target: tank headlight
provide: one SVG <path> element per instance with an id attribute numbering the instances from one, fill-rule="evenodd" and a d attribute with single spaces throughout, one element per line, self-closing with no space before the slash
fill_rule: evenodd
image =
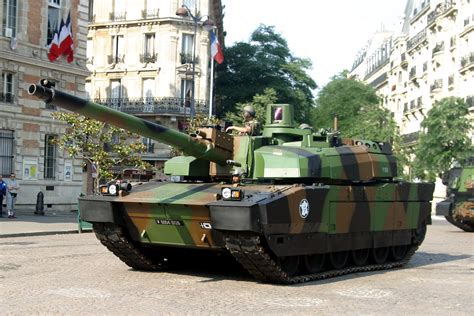
<path id="1" fill-rule="evenodd" d="M 108 189 L 109 193 L 109 194 L 114 195 L 118 194 L 117 193 L 117 185 L 110 185 Z"/>
<path id="2" fill-rule="evenodd" d="M 231 188 L 223 188 L 221 192 L 221 194 L 224 200 L 225 199 L 230 199 L 231 197 Z"/>
<path id="3" fill-rule="evenodd" d="M 226 188 L 222 188 L 221 193 L 223 200 L 232 200 L 239 201 L 243 199 L 244 195 L 244 194 L 243 190 L 237 188 L 233 188 L 225 187 Z"/>

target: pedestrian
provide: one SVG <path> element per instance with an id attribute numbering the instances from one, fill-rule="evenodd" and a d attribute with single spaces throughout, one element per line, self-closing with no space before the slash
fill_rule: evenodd
<path id="1" fill-rule="evenodd" d="M 11 173 L 10 177 L 7 181 L 7 204 L 8 218 L 15 218 L 14 207 L 15 209 L 16 198 L 17 200 L 18 191 L 20 187 L 16 179 L 15 173 Z"/>
<path id="2" fill-rule="evenodd" d="M 6 197 L 7 191 L 7 185 L 5 181 L 3 181 L 3 178 L 1 174 L 0 175 L 0 217 L 3 217 L 2 211 L 3 209 L 3 199 L 5 195 Z"/>
<path id="3" fill-rule="evenodd" d="M 256 136 L 260 134 L 260 123 L 255 119 L 256 113 L 254 107 L 250 105 L 246 105 L 243 109 L 243 117 L 245 122 L 243 127 L 235 126 L 230 126 L 226 128 L 226 132 L 230 131 L 231 130 L 235 130 L 239 132 L 239 135 L 243 135 Z"/>

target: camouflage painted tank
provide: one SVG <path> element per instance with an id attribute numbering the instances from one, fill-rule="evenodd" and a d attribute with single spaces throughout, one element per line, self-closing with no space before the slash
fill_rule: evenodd
<path id="1" fill-rule="evenodd" d="M 447 186 L 447 199 L 441 202 L 436 204 L 436 214 L 439 215 L 445 216 L 449 222 L 467 232 L 474 232 L 474 157 L 472 157 L 464 167 L 454 167 L 443 175 L 443 184 Z"/>
<path id="2" fill-rule="evenodd" d="M 171 158 L 165 165 L 165 173 L 181 177 L 180 183 L 164 183 L 150 182 L 128 192 L 122 187 L 112 186 L 105 190 L 108 195 L 82 197 L 79 201 L 82 217 L 92 223 L 96 235 L 104 245 L 130 267 L 141 270 L 159 270 L 180 260 L 181 255 L 193 252 L 217 252 L 231 254 L 252 276 L 261 281 L 288 284 L 320 279 L 351 273 L 399 267 L 407 262 L 424 239 L 427 225 L 431 223 L 430 210 L 434 185 L 427 183 L 410 183 L 397 181 L 397 166 L 389 144 L 363 140 L 343 139 L 335 134 L 316 133 L 309 129 L 299 129 L 294 126 L 292 106 L 286 104 L 270 105 L 267 109 L 267 123 L 261 136 L 230 136 L 215 129 L 203 128 L 193 137 L 141 119 L 76 97 L 57 90 L 31 84 L 29 93 L 49 103 L 140 134 L 179 148 L 188 155 Z M 282 117 L 275 121 L 275 112 L 282 113 Z"/>

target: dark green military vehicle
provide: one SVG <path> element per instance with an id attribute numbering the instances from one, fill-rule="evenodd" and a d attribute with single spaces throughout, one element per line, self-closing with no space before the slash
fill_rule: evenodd
<path id="1" fill-rule="evenodd" d="M 397 165 L 389 144 L 365 140 L 344 139 L 335 134 L 316 133 L 309 129 L 296 129 L 291 105 L 285 104 L 271 105 L 267 107 L 266 125 L 261 136 L 232 136 L 211 128 L 202 128 L 192 137 L 151 122 L 76 97 L 66 93 L 39 85 L 30 85 L 29 93 L 47 102 L 66 109 L 128 130 L 173 146 L 187 154 L 172 158 L 165 164 L 165 173 L 182 178 L 180 183 L 149 182 L 129 191 L 123 184 L 109 186 L 102 196 L 88 196 L 78 199 L 83 219 L 91 222 L 98 239 L 111 251 L 130 267 L 140 270 L 159 270 L 180 260 L 181 255 L 198 250 L 202 252 L 218 252 L 230 254 L 255 278 L 264 282 L 295 283 L 326 278 L 354 272 L 387 269 L 404 265 L 423 241 L 427 226 L 431 223 L 430 210 L 434 185 L 429 183 L 410 183 L 397 181 Z M 283 114 L 275 120 L 275 113 Z"/>
<path id="2" fill-rule="evenodd" d="M 441 202 L 436 204 L 436 214 L 444 216 L 450 223 L 467 232 L 474 232 L 474 157 L 471 157 L 464 167 L 459 166 L 451 169 L 443 175 L 443 184 L 447 186 L 447 199 Z"/>

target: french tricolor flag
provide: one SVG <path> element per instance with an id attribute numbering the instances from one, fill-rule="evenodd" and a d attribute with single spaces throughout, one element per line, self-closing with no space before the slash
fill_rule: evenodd
<path id="1" fill-rule="evenodd" d="M 212 32 L 211 30 L 211 55 L 218 64 L 222 64 L 222 63 L 224 60 L 224 56 L 222 50 L 222 49 L 219 43 L 216 35 L 213 30 Z"/>

